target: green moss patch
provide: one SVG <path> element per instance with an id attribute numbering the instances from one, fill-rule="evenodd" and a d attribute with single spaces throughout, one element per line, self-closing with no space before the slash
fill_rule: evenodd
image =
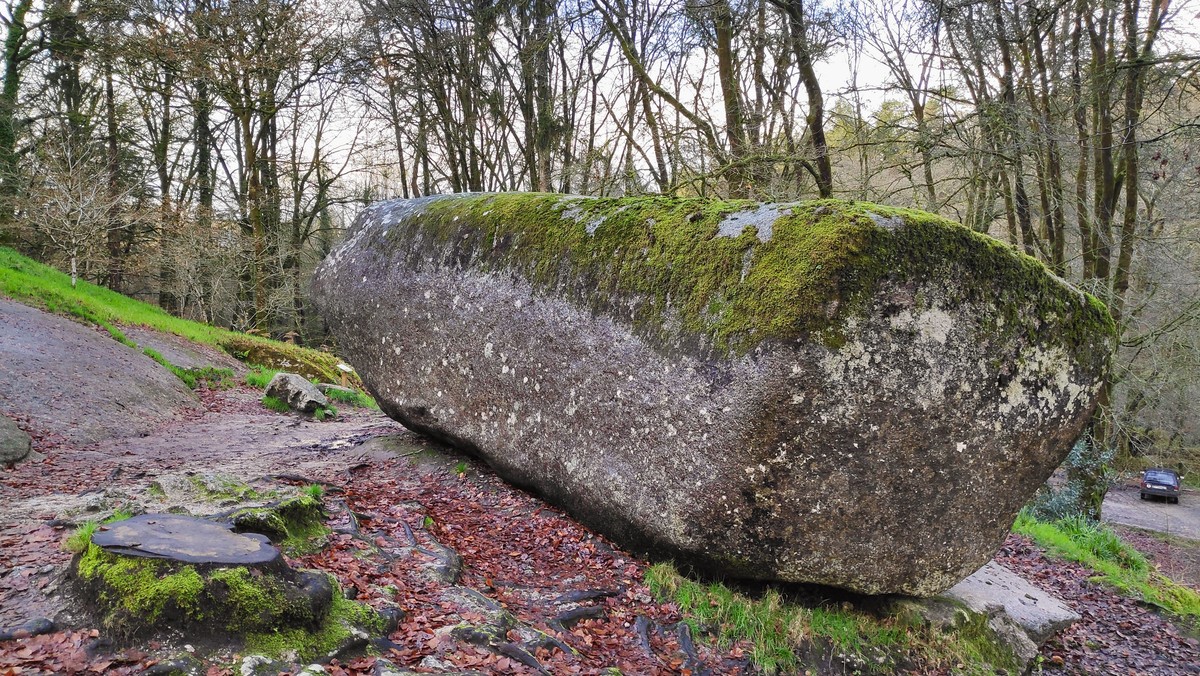
<path id="1" fill-rule="evenodd" d="M 368 606 L 346 599 L 342 594 L 336 594 L 328 613 L 320 624 L 312 630 L 293 628 L 247 633 L 245 644 L 248 652 L 302 662 L 317 660 L 342 648 L 356 639 L 383 633 L 384 620 Z"/>
<path id="2" fill-rule="evenodd" d="M 1073 346 L 1111 339 L 1116 329 L 1103 305 L 1061 283 L 1040 263 L 995 240 L 931 214 L 858 202 L 825 199 L 782 208 L 770 224 L 771 238 L 761 241 L 754 225 L 728 237 L 719 234 L 727 216 L 756 209 L 756 202 L 654 197 L 585 199 L 558 195 L 513 193 L 446 198 L 430 202 L 424 210 L 379 233 L 384 245 L 371 248 L 381 259 L 393 256 L 414 268 L 431 260 L 489 271 L 516 273 L 537 288 L 632 325 L 638 335 L 667 348 L 698 338 L 719 350 L 745 353 L 764 341 L 814 336 L 834 348 L 840 344 L 845 320 L 859 312 L 885 279 L 900 283 L 934 277 L 956 280 L 950 292 L 962 301 L 999 299 L 997 328 L 1031 333 L 1060 323 L 1061 340 Z M 1033 317 L 1023 310 L 1032 304 L 1039 308 Z"/>
<path id="3" fill-rule="evenodd" d="M 197 474 L 187 478 L 200 495 L 209 501 L 219 503 L 258 501 L 268 498 L 270 493 L 264 494 L 247 484 L 231 477 L 220 475 Z"/>
<path id="4" fill-rule="evenodd" d="M 250 634 L 329 637 L 332 611 L 338 619 L 351 618 L 359 627 L 381 626 L 381 620 L 368 608 L 345 600 L 335 581 L 324 573 L 299 573 L 286 569 L 282 570 L 182 564 L 163 559 L 115 555 L 93 544 L 76 560 L 75 571 L 86 598 L 90 598 L 105 629 L 121 635 L 151 634 L 165 627 L 238 636 Z"/>
<path id="5" fill-rule="evenodd" d="M 324 512 L 320 495 L 315 491 L 306 490 L 299 495 L 274 504 L 237 510 L 229 518 L 236 532 L 250 532 L 265 535 L 290 554 L 298 555 L 320 550 L 331 530 L 324 524 Z"/>
<path id="6" fill-rule="evenodd" d="M 200 600 L 205 584 L 194 566 L 172 564 L 163 560 L 112 555 L 98 546 L 89 544 L 76 563 L 77 577 L 93 590 L 106 628 L 119 633 L 137 633 L 138 627 L 153 626 L 161 620 L 171 620 L 184 624 L 202 621 L 205 615 Z"/>

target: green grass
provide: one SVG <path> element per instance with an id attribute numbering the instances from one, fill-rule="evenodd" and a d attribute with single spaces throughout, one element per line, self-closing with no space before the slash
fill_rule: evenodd
<path id="1" fill-rule="evenodd" d="M 128 519 L 133 516 L 132 512 L 124 509 L 117 509 L 107 518 L 102 521 L 89 520 L 79 525 L 69 538 L 62 545 L 65 550 L 77 554 L 84 552 L 90 544 L 93 536 L 102 523 L 106 524 Z"/>
<path id="2" fill-rule="evenodd" d="M 272 396 L 263 396 L 261 402 L 267 409 L 281 413 L 289 413 L 291 410 L 290 406 L 282 400 Z"/>
<path id="3" fill-rule="evenodd" d="M 181 379 L 189 388 L 194 389 L 200 384 L 204 384 L 211 389 L 227 389 L 233 385 L 234 372 L 226 368 L 206 367 L 182 368 L 171 363 L 158 352 L 150 348 L 144 348 L 142 352 Z M 124 340 L 123 334 L 118 340 L 136 348 L 137 346 L 130 341 Z M 110 335 L 115 329 L 109 329 Z"/>
<path id="4" fill-rule="evenodd" d="M 122 324 L 147 327 L 220 349 L 245 362 L 298 373 L 310 379 L 334 381 L 342 375 L 336 367 L 339 361 L 335 355 L 286 343 L 240 333 L 175 317 L 157 307 L 81 280 L 76 288 L 72 288 L 69 277 L 53 268 L 36 262 L 7 247 L 0 247 L 0 294 L 55 313 L 70 316 L 105 329 L 113 338 L 127 345 L 133 345 L 117 327 Z"/>
<path id="5" fill-rule="evenodd" d="M 86 550 L 91 541 L 91 539 L 99 526 L 99 523 L 95 521 L 87 521 L 80 525 L 65 542 L 63 546 L 66 550 L 72 553 L 79 554 Z"/>
<path id="6" fill-rule="evenodd" d="M 793 672 L 799 664 L 795 649 L 805 637 L 809 624 L 806 609 L 783 605 L 777 592 L 770 590 L 758 601 L 740 595 L 721 584 L 705 585 L 682 576 L 669 564 L 657 564 L 646 570 L 645 579 L 650 589 L 660 598 L 674 600 L 685 614 L 695 633 L 699 634 L 711 627 L 719 646 L 727 648 L 739 641 L 746 640 L 751 644 L 749 655 L 753 663 L 766 673 Z"/>
<path id="7" fill-rule="evenodd" d="M 889 673 L 914 660 L 933 667 L 953 667 L 956 674 L 993 674 L 997 668 L 1015 669 L 1014 657 L 995 640 L 982 616 L 947 634 L 928 626 L 908 613 L 879 616 L 844 605 L 839 607 L 806 607 L 785 601 L 774 588 L 755 598 L 737 592 L 720 583 L 704 584 L 680 575 L 671 564 L 657 564 L 646 570 L 645 583 L 660 600 L 676 603 L 697 636 L 709 635 L 721 649 L 741 643 L 755 667 L 766 674 L 803 673 L 801 667 L 819 661 L 823 649 L 843 657 L 852 670 L 860 667 L 871 673 Z"/>
<path id="8" fill-rule="evenodd" d="M 357 391 L 347 392 L 331 389 L 323 393 L 330 400 L 356 407 L 380 410 L 374 399 L 364 393 Z M 253 367 L 244 377 L 244 381 L 247 385 L 264 390 L 279 371 L 262 365 Z M 319 421 L 336 416 L 337 411 L 332 405 L 315 413 L 313 417 Z"/>
<path id="9" fill-rule="evenodd" d="M 290 413 L 292 410 L 288 403 L 276 397 L 268 395 L 264 395 L 260 400 L 264 407 L 272 411 L 280 413 Z M 312 415 L 312 419 L 319 422 L 329 419 L 336 418 L 337 414 L 336 408 L 329 406 L 318 408 Z"/>
<path id="10" fill-rule="evenodd" d="M 244 381 L 246 384 L 259 389 L 265 389 L 270 382 L 280 371 L 259 365 L 255 365 L 244 377 Z"/>
<path id="11" fill-rule="evenodd" d="M 335 389 L 330 389 L 324 392 L 325 396 L 332 401 L 335 401 L 362 408 L 369 408 L 378 410 L 379 406 L 372 397 L 362 392 L 357 391 L 347 392 Z"/>
<path id="12" fill-rule="evenodd" d="M 1194 628 L 1200 628 L 1200 594 L 1171 580 L 1157 571 L 1142 554 L 1123 541 L 1111 530 L 1104 525 L 1092 523 L 1081 517 L 1074 517 L 1051 522 L 1040 521 L 1023 509 L 1014 524 L 1013 531 L 1031 538 L 1052 555 L 1082 564 L 1098 573 L 1097 579 L 1114 587 L 1122 593 L 1160 608 L 1179 617 Z"/>

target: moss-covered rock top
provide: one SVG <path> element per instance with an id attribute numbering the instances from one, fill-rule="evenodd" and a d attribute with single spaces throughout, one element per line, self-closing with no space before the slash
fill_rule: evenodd
<path id="1" fill-rule="evenodd" d="M 378 256 L 413 266 L 464 267 L 517 274 L 539 289 L 629 324 L 648 342 L 667 347 L 697 340 L 717 350 L 744 354 L 766 340 L 787 340 L 815 335 L 828 345 L 838 346 L 843 323 L 855 314 L 885 278 L 900 281 L 940 278 L 953 280 L 961 299 L 993 301 L 1003 330 L 1038 330 L 1054 324 L 1070 349 L 1114 336 L 1113 322 L 1101 302 L 1066 285 L 1035 260 L 998 241 L 931 214 L 861 202 L 826 200 L 777 205 L 695 198 L 590 198 L 545 194 L 507 193 L 449 196 L 374 205 L 351 238 L 367 237 Z M 1036 298 L 1042 309 L 1035 318 L 1015 308 Z"/>

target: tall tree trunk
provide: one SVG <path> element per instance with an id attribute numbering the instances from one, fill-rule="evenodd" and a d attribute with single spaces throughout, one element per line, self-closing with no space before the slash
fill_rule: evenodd
<path id="1" fill-rule="evenodd" d="M 1125 61 L 1127 65 L 1124 92 L 1124 132 L 1122 136 L 1122 152 L 1125 198 L 1118 260 L 1113 281 L 1113 296 L 1110 307 L 1115 320 L 1121 322 L 1130 279 L 1135 242 L 1139 192 L 1139 175 L 1137 130 L 1141 119 L 1143 100 L 1143 78 L 1156 38 L 1169 9 L 1170 0 L 1156 0 L 1151 10 L 1140 48 L 1139 43 L 1138 19 L 1141 13 L 1139 0 L 1124 0 Z"/>
<path id="2" fill-rule="evenodd" d="M 1089 173 L 1088 159 L 1090 154 L 1087 107 L 1082 84 L 1083 68 L 1081 55 L 1082 39 L 1082 12 L 1086 11 L 1086 0 L 1079 0 L 1074 16 L 1071 38 L 1071 94 L 1073 117 L 1076 132 L 1077 162 L 1075 181 L 1075 202 L 1077 226 L 1079 232 L 1082 263 L 1082 279 L 1086 281 L 1096 277 L 1096 259 L 1095 238 L 1092 227 L 1087 196 L 1087 181 Z"/>
<path id="3" fill-rule="evenodd" d="M 18 182 L 19 174 L 16 144 L 17 139 L 20 84 L 23 66 L 33 53 L 27 46 L 27 28 L 25 20 L 33 0 L 20 0 L 12 9 L 12 15 L 6 31 L 4 47 L 4 77 L 3 86 L 0 90 L 0 244 L 4 244 L 8 231 L 7 224 L 12 220 L 14 213 L 13 199 L 18 195 Z"/>
<path id="4" fill-rule="evenodd" d="M 1025 184 L 1023 157 L 1024 151 L 1017 111 L 1014 75 L 1014 63 L 1007 35 L 1007 31 L 999 0 L 992 0 L 991 4 L 1003 66 L 1001 92 L 1004 103 L 1004 115 L 1006 131 L 1010 142 L 1009 152 L 1012 156 L 1013 201 L 1023 249 L 1027 255 L 1036 255 L 1035 238 L 1032 225 L 1029 199 Z"/>
<path id="5" fill-rule="evenodd" d="M 732 46 L 733 24 L 732 13 L 727 0 L 714 0 L 711 8 L 716 39 L 716 51 L 718 63 L 718 75 L 725 112 L 726 132 L 729 148 L 729 169 L 725 172 L 729 185 L 728 194 L 734 198 L 749 198 L 753 192 L 746 165 L 746 135 L 736 68 L 737 59 Z"/>
<path id="6" fill-rule="evenodd" d="M 193 135 L 196 157 L 198 215 L 197 216 L 198 225 L 206 230 L 211 222 L 215 189 L 215 179 L 212 164 L 212 140 L 211 115 L 212 105 L 207 82 L 201 80 L 196 82 L 196 96 L 193 106 L 194 119 L 193 126 Z"/>
<path id="7" fill-rule="evenodd" d="M 810 143 L 814 152 L 812 173 L 817 185 L 819 196 L 825 198 L 832 197 L 832 166 L 823 126 L 824 118 L 824 101 L 818 78 L 815 72 L 810 43 L 809 28 L 804 6 L 804 0 L 786 0 L 785 10 L 788 16 L 789 38 L 796 61 L 798 72 L 806 93 L 808 105 L 806 120 Z"/>
<path id="8" fill-rule="evenodd" d="M 534 37 L 536 48 L 534 52 L 534 92 L 536 99 L 536 116 L 537 124 L 534 139 L 538 169 L 538 179 L 536 190 L 544 192 L 552 191 L 551 174 L 554 144 L 557 135 L 553 109 L 553 90 L 550 77 L 550 50 L 551 46 L 550 21 L 556 10 L 554 0 L 534 0 Z"/>
<path id="9" fill-rule="evenodd" d="M 125 229 L 121 227 L 120 182 L 120 160 L 118 142 L 118 125 L 111 57 L 106 57 L 103 64 L 104 90 L 104 104 L 106 128 L 106 166 L 108 197 L 109 203 L 106 228 L 106 236 L 109 261 L 106 284 L 112 290 L 122 292 L 124 285 Z"/>

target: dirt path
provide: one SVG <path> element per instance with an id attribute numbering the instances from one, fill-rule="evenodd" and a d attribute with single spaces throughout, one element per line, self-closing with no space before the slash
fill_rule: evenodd
<path id="1" fill-rule="evenodd" d="M 46 522 L 76 522 L 104 517 L 114 510 L 155 503 L 149 496 L 153 482 L 166 475 L 217 475 L 249 483 L 273 474 L 337 475 L 359 461 L 344 451 L 374 435 L 398 433 L 404 429 L 376 412 L 349 408 L 335 421 L 319 423 L 296 416 L 285 416 L 268 411 L 258 402 L 262 392 L 244 387 L 219 392 L 201 390 L 204 412 L 191 412 L 144 435 L 89 444 L 71 444 L 52 434 L 35 441 L 35 448 L 47 455 L 43 462 L 25 463 L 0 475 L 0 575 L 9 574 L 0 587 L 0 627 L 13 627 L 33 617 L 52 617 L 63 610 L 62 599 L 35 592 L 48 587 L 70 557 L 55 549 L 71 528 L 47 529 Z"/>
<path id="2" fill-rule="evenodd" d="M 1141 500 L 1137 486 L 1114 486 L 1106 495 L 1102 511 L 1102 518 L 1108 522 L 1145 529 L 1194 540 L 1200 540 L 1200 492 L 1192 489 L 1184 489 L 1178 504 L 1170 504 L 1162 500 Z"/>

